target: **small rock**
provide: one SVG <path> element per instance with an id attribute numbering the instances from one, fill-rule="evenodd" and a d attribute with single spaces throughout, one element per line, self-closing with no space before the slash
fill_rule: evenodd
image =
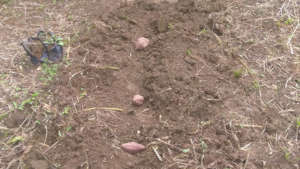
<path id="1" fill-rule="evenodd" d="M 137 50 L 145 48 L 149 45 L 150 40 L 146 38 L 142 37 L 138 38 L 138 39 L 135 44 L 135 46 Z"/>
<path id="2" fill-rule="evenodd" d="M 128 143 L 122 144 L 121 147 L 125 152 L 133 154 L 138 153 L 145 150 L 146 149 L 144 145 L 139 144 L 135 142 L 130 142 Z"/>
<path id="3" fill-rule="evenodd" d="M 144 97 L 140 95 L 135 95 L 133 98 L 133 104 L 139 106 L 143 104 L 144 102 Z"/>

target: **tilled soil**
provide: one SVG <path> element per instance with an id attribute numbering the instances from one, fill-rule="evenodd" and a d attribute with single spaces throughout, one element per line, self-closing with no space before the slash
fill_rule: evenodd
<path id="1" fill-rule="evenodd" d="M 280 143 L 278 136 L 286 132 L 287 127 L 291 124 L 287 138 L 295 136 L 298 130 L 287 116 L 282 116 L 275 107 L 261 100 L 280 97 L 266 91 L 257 83 L 262 77 L 250 70 L 252 56 L 247 63 L 241 55 L 250 51 L 258 58 L 265 48 L 251 46 L 253 42 L 243 42 L 239 39 L 242 32 L 236 32 L 236 25 L 241 19 L 235 15 L 240 6 L 233 1 L 227 0 L 200 1 L 188 0 L 154 2 L 137 0 L 114 4 L 103 1 L 92 2 L 82 5 L 82 10 L 88 13 L 86 20 L 80 27 L 79 38 L 71 45 L 72 51 L 65 51 L 72 62 L 59 68 L 57 79 L 42 89 L 53 96 L 51 104 L 53 112 L 65 112 L 65 115 L 49 115 L 50 119 L 37 126 L 31 140 L 27 142 L 23 157 L 25 168 L 44 169 L 51 168 L 74 169 L 84 168 L 97 169 L 117 169 L 200 168 L 223 169 L 247 168 L 251 169 L 274 168 L 299 168 L 299 152 L 297 148 L 287 151 L 284 143 Z M 137 142 L 146 146 L 146 150 L 134 155 L 126 153 L 120 148 L 120 144 L 132 141 Z M 134 44 L 138 37 L 146 37 L 151 41 L 148 47 L 137 51 Z M 142 106 L 132 105 L 132 97 L 138 93 L 146 98 Z M 297 103 L 291 112 L 297 117 Z M 298 76 L 293 67 L 287 71 Z M 278 31 L 273 24 L 268 30 Z M 11 125 L 19 126 L 22 119 Z M 35 115 L 36 119 L 45 118 L 40 115 Z M 44 149 L 42 142 L 50 146 Z M 155 154 L 155 146 L 159 155 Z M 282 49 L 282 53 L 288 49 Z M 289 78 L 283 75 L 283 79 Z"/>

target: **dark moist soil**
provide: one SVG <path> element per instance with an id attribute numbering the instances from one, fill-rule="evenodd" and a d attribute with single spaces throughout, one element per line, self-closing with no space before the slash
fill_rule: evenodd
<path id="1" fill-rule="evenodd" d="M 234 112 L 242 109 L 245 114 L 255 120 L 255 124 L 263 126 L 268 122 L 266 133 L 271 134 L 282 128 L 278 120 L 272 113 L 272 108 L 259 109 L 259 101 L 252 103 L 251 110 L 246 109 L 248 97 L 255 95 L 256 90 L 252 88 L 250 76 L 243 81 L 239 81 L 232 72 L 241 65 L 237 51 L 222 38 L 230 35 L 231 23 L 225 18 L 229 15 L 226 11 L 228 2 L 221 0 L 207 1 L 202 3 L 190 0 L 182 0 L 177 3 L 138 1 L 125 3 L 115 8 L 103 9 L 103 1 L 93 3 L 85 8 L 91 15 L 80 33 L 80 40 L 73 46 L 75 50 L 71 53 L 72 64 L 61 68 L 58 79 L 48 90 L 56 97 L 53 105 L 57 105 L 57 110 L 62 113 L 66 107 L 70 107 L 70 113 L 65 116 L 56 116 L 48 126 L 46 145 L 54 145 L 42 156 L 34 151 L 35 146 L 26 152 L 24 161 L 29 168 L 37 168 L 41 169 L 52 168 L 59 163 L 61 169 L 124 169 L 195 168 L 200 167 L 221 169 L 230 168 L 240 168 L 246 165 L 249 169 L 261 168 L 265 165 L 269 168 L 278 168 L 272 164 L 279 163 L 286 169 L 293 167 L 282 156 L 276 160 L 265 153 L 266 145 L 258 145 L 249 152 L 240 148 L 253 141 L 264 139 L 261 134 L 262 128 L 243 128 L 227 123 L 229 119 L 233 119 L 237 116 Z M 146 151 L 133 155 L 126 153 L 120 149 L 120 144 L 133 141 L 147 146 Z M 150 39 L 150 43 L 147 48 L 140 50 L 135 50 L 134 43 L 137 38 L 142 36 Z M 138 107 L 132 105 L 132 99 L 135 94 L 142 94 L 145 98 L 145 103 Z M 43 142 L 45 135 L 45 129 L 41 126 L 35 136 L 34 142 Z M 155 145 L 159 147 L 158 151 L 163 158 L 160 162 L 151 147 Z M 73 127 L 60 138 L 57 133 L 65 130 L 69 126 Z M 119 108 L 124 111 L 103 110 L 103 107 Z M 107 12 L 98 12 L 102 9 Z"/>

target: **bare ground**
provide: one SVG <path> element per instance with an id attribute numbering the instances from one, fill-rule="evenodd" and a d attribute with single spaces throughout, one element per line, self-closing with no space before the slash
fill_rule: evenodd
<path id="1" fill-rule="evenodd" d="M 144 168 L 169 168 L 264 169 L 298 169 L 300 164 L 299 137 L 300 116 L 299 95 L 300 77 L 299 59 L 300 55 L 299 36 L 299 1 L 247 1 L 215 0 L 145 1 L 128 1 L 127 3 L 118 1 L 34 1 L 2 0 L 0 8 L 0 58 L 2 62 L 0 69 L 0 109 L 0 168 L 6 169 L 23 168 L 41 169 L 56 168 L 68 169 L 79 168 L 105 169 Z M 21 40 L 34 34 L 40 29 L 53 31 L 65 39 L 65 57 L 62 63 L 55 65 L 33 66 L 20 45 Z M 147 150 L 133 156 L 121 150 L 120 144 L 133 141 L 146 145 Z M 135 50 L 134 42 L 140 35 L 150 39 L 150 45 L 142 51 Z M 132 105 L 131 100 L 134 94 L 142 94 L 145 98 L 145 103 L 139 107 Z"/>

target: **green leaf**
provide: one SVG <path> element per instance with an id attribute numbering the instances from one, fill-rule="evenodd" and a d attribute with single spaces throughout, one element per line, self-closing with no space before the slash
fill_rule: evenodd
<path id="1" fill-rule="evenodd" d="M 62 113 L 63 115 L 67 115 L 69 113 L 70 107 L 68 106 L 66 107 L 65 107 L 63 112 Z"/>
<path id="2" fill-rule="evenodd" d="M 37 97 L 39 94 L 39 92 L 34 92 L 32 95 L 32 97 Z"/>
<path id="3" fill-rule="evenodd" d="M 67 133 L 68 132 L 72 129 L 72 126 L 68 126 L 66 129 Z"/>
<path id="4" fill-rule="evenodd" d="M 22 141 L 25 139 L 21 136 L 16 136 L 14 137 L 8 141 L 8 144 L 14 144 L 18 142 Z"/>
<path id="5" fill-rule="evenodd" d="M 182 151 L 183 153 L 187 153 L 191 150 L 189 149 L 183 149 Z"/>
<path id="6" fill-rule="evenodd" d="M 58 44 L 60 46 L 64 46 L 64 43 L 61 41 L 59 41 Z"/>
<path id="7" fill-rule="evenodd" d="M 18 107 L 17 103 L 15 102 L 13 102 L 13 105 L 16 110 Z"/>

